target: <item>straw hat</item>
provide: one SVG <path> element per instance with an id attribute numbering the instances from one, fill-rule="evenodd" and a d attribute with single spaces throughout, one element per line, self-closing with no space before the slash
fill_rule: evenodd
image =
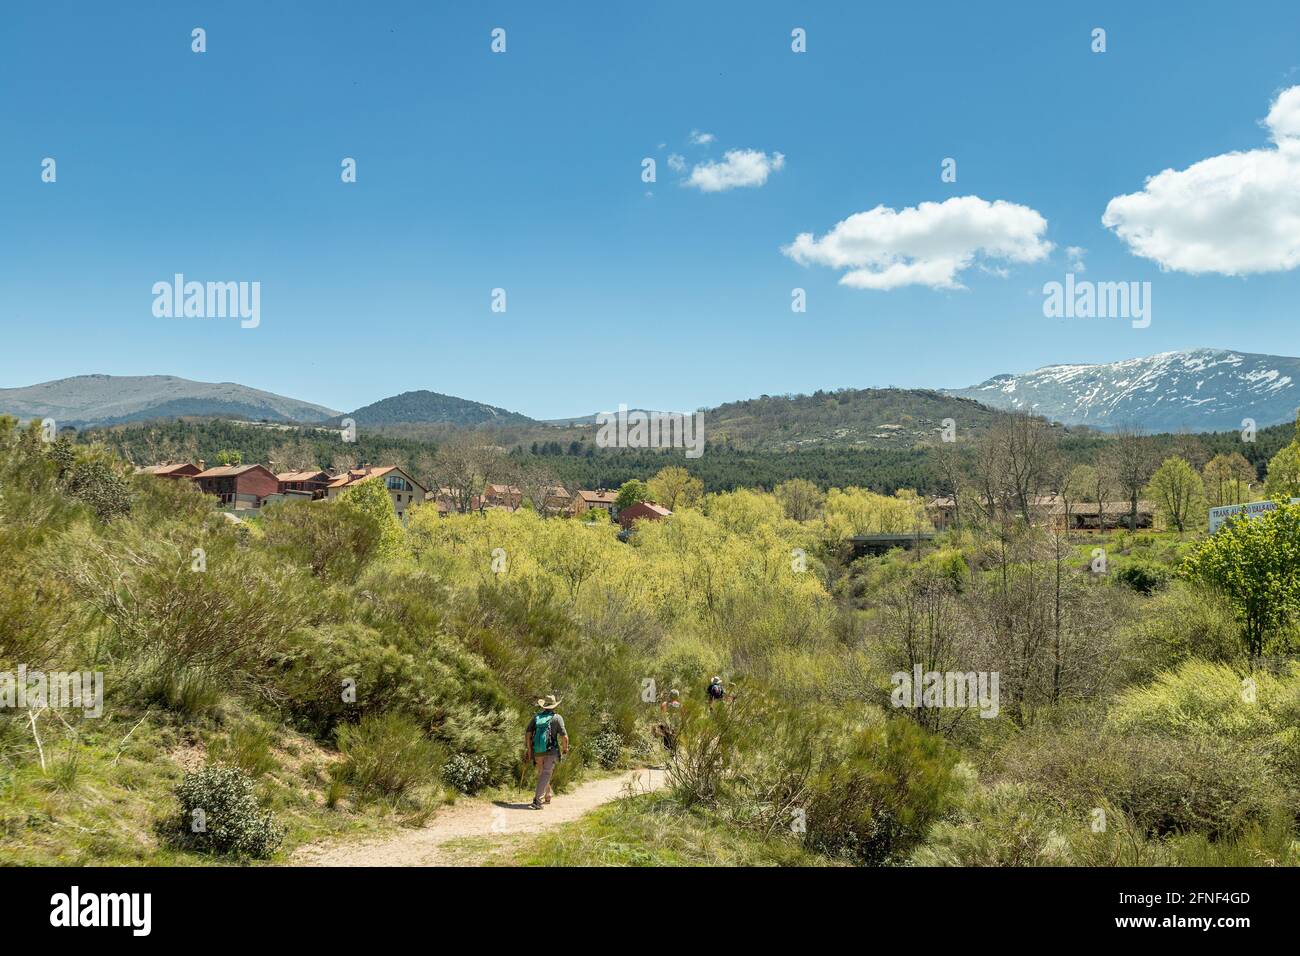
<path id="1" fill-rule="evenodd" d="M 538 707 L 544 710 L 555 710 L 562 700 L 551 693 L 544 698 L 539 698 L 536 703 Z"/>

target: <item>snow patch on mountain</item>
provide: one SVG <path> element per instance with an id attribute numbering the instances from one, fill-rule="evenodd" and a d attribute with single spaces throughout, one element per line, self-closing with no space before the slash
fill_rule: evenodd
<path id="1" fill-rule="evenodd" d="M 1200 431 L 1241 429 L 1243 419 L 1251 418 L 1261 427 L 1293 419 L 1300 399 L 1300 358 L 1247 353 L 1220 349 L 1192 349 L 1102 364 L 1067 364 L 1047 366 L 1024 374 L 1001 374 L 969 388 L 946 390 L 949 395 L 971 398 L 994 407 L 1029 411 L 1066 424 L 1085 425 L 1106 429 L 1135 425 L 1149 431 Z"/>

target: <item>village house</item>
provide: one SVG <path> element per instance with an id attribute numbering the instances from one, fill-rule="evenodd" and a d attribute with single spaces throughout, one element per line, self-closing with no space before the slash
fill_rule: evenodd
<path id="1" fill-rule="evenodd" d="M 269 469 L 259 464 L 221 466 L 206 469 L 193 476 L 193 480 L 204 493 L 215 495 L 220 499 L 222 506 L 238 510 L 247 510 L 260 508 L 266 498 L 279 493 L 279 483 L 276 477 Z"/>
<path id="2" fill-rule="evenodd" d="M 282 473 L 276 476 L 279 483 L 279 490 L 280 494 L 299 493 L 308 493 L 312 499 L 324 498 L 328 487 L 335 478 L 323 470 L 307 470 Z"/>
<path id="3" fill-rule="evenodd" d="M 927 516 L 936 531 L 942 531 L 951 526 L 958 512 L 958 503 L 950 496 L 936 496 L 927 501 L 925 507 Z M 1056 495 L 1036 496 L 1029 507 L 1035 523 L 1042 523 L 1049 520 L 1052 510 L 1059 503 Z M 978 500 L 967 502 L 964 497 L 960 504 L 965 507 L 979 508 Z"/>
<path id="4" fill-rule="evenodd" d="M 604 509 L 612 519 L 616 513 L 617 492 L 606 489 L 593 490 L 578 490 L 573 494 L 572 514 L 578 517 L 594 507 Z"/>
<path id="5" fill-rule="evenodd" d="M 487 483 L 480 498 L 479 509 L 494 508 L 503 508 L 513 511 L 518 509 L 522 505 L 523 495 L 519 488 L 510 485 Z"/>
<path id="6" fill-rule="evenodd" d="M 332 501 L 347 488 L 367 480 L 382 480 L 391 497 L 397 516 L 404 522 L 408 511 L 422 504 L 426 497 L 426 489 L 406 472 L 397 466 L 372 467 L 364 466 L 350 471 L 333 479 L 327 487 L 325 497 Z"/>
<path id="7" fill-rule="evenodd" d="M 1051 511 L 1053 526 L 1057 531 L 1096 533 L 1107 529 L 1128 528 L 1130 513 L 1130 503 L 1126 501 L 1102 501 L 1100 509 L 1096 502 L 1069 502 L 1068 513 L 1064 502 L 1058 502 Z M 1152 501 L 1139 500 L 1137 504 L 1136 529 L 1151 529 L 1155 527 L 1156 508 Z"/>
<path id="8" fill-rule="evenodd" d="M 640 520 L 657 521 L 672 516 L 672 511 L 652 502 L 645 501 L 635 503 L 621 510 L 618 515 L 618 522 L 625 529 L 631 529 L 636 521 Z"/>
<path id="9" fill-rule="evenodd" d="M 547 513 L 556 514 L 565 514 L 571 510 L 573 497 L 561 484 L 547 489 L 544 501 L 544 507 Z"/>
<path id="10" fill-rule="evenodd" d="M 443 516 L 460 512 L 460 497 L 448 487 L 441 487 L 435 491 L 426 492 L 425 498 L 427 503 L 434 504 L 439 515 Z M 482 505 L 481 496 L 475 495 L 470 498 L 468 512 L 479 511 Z"/>
<path id="11" fill-rule="evenodd" d="M 1091 532 L 1128 526 L 1130 504 L 1126 501 L 1105 501 L 1099 510 L 1097 503 L 1070 501 L 1067 518 L 1065 501 L 1058 495 L 1037 496 L 1031 505 L 1031 513 L 1036 524 L 1049 525 L 1058 531 Z M 957 513 L 957 505 L 951 496 L 936 496 L 926 502 L 927 517 L 937 531 L 944 531 L 952 525 Z M 1152 529 L 1155 525 L 1155 508 L 1153 502 L 1141 500 L 1137 504 L 1137 529 Z M 979 504 L 974 501 L 967 503 L 963 500 L 963 507 L 978 508 Z"/>
<path id="12" fill-rule="evenodd" d="M 165 461 L 151 466 L 137 467 L 133 470 L 135 474 L 147 474 L 162 477 L 181 479 L 192 479 L 205 469 L 205 464 L 201 459 L 197 464 Z"/>

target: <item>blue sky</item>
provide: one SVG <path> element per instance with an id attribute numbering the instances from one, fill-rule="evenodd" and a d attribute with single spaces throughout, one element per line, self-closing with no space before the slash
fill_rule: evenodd
<path id="1" fill-rule="evenodd" d="M 1215 203 L 1193 224 L 1179 210 L 1200 202 L 1194 175 L 1124 213 L 1131 228 L 1155 232 L 1144 253 L 1101 220 L 1112 198 L 1142 193 L 1147 177 L 1236 151 L 1274 149 L 1264 119 L 1281 93 L 1300 82 L 1300 8 L 1288 3 L 1182 5 L 1176 18 L 1156 4 L 926 4 L 798 3 L 181 3 L 44 4 L 8 9 L 0 51 L 0 387 L 87 373 L 164 374 L 249 385 L 344 409 L 423 387 L 549 418 L 627 405 L 687 409 L 744 397 L 847 386 L 960 386 L 1049 363 L 1107 361 L 1198 345 L 1299 355 L 1294 220 L 1262 222 L 1290 201 L 1264 188 L 1254 204 Z M 973 253 L 948 281 L 859 289 L 840 280 L 854 268 L 799 262 L 781 250 L 806 232 L 832 262 L 826 234 L 845 218 L 884 206 L 904 224 L 910 207 L 970 196 L 1034 212 L 1044 223 L 1010 258 L 996 254 L 997 236 L 967 236 Z M 1082 247 L 1086 280 L 1152 283 L 1152 322 L 1044 318 L 1042 285 L 1069 272 L 1067 247 Z M 261 282 L 261 325 L 247 330 L 233 320 L 155 318 L 151 285 L 180 271 L 187 279 Z M 762 183 L 709 192 L 686 183 L 698 165 L 706 183 L 731 150 L 750 150 L 772 168 Z M 878 275 L 890 260 L 915 268 L 927 242 L 954 243 L 946 205 L 910 244 L 879 250 L 864 272 Z M 340 182 L 342 158 L 357 159 L 358 182 Z M 1223 221 L 1244 229 L 1218 256 Z M 191 52 L 192 28 L 207 30 L 207 53 Z M 490 30 L 506 29 L 506 53 L 492 54 Z M 657 160 L 657 183 L 642 183 L 642 158 Z M 41 182 L 42 158 L 57 160 L 57 182 Z M 792 288 L 806 289 L 807 312 L 790 311 Z M 506 289 L 507 312 L 490 311 L 492 288 Z M 957 183 L 941 182 L 940 162 L 957 160 Z M 807 53 L 791 52 L 793 28 L 807 30 Z M 1093 28 L 1106 29 L 1106 53 L 1091 52 Z M 1208 251 L 1195 232 L 1218 219 Z M 1003 228 L 993 212 L 975 230 Z"/>

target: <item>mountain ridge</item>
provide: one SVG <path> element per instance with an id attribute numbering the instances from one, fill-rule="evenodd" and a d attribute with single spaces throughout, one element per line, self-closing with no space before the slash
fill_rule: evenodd
<path id="1" fill-rule="evenodd" d="M 1044 366 L 1025 373 L 1001 373 L 970 387 L 943 390 L 946 394 L 973 399 L 991 407 L 1030 412 L 1072 426 L 1086 425 L 1106 430 L 1135 426 L 1151 431 L 1219 431 L 1243 428 L 1243 419 L 1253 419 L 1259 428 L 1292 420 L 1300 400 L 1300 358 L 1227 349 L 1197 348 L 1163 352 L 1148 356 L 1105 363 L 1066 363 Z"/>
<path id="2" fill-rule="evenodd" d="M 339 414 L 335 409 L 231 382 L 201 382 L 170 375 L 126 376 L 85 374 L 22 387 L 0 389 L 0 412 L 24 419 L 54 419 L 59 426 L 111 425 L 157 418 L 209 415 L 317 423 Z"/>
<path id="3" fill-rule="evenodd" d="M 1000 373 L 967 388 L 845 388 L 794 395 L 762 395 L 703 409 L 709 439 L 746 447 L 791 449 L 821 445 L 888 447 L 930 443 L 948 417 L 965 429 L 986 427 L 999 410 L 1024 410 L 1070 427 L 1085 426 L 1106 430 L 1135 425 L 1152 432 L 1235 430 L 1252 418 L 1259 428 L 1291 421 L 1300 402 L 1300 358 L 1199 347 L 1106 363 L 1059 363 L 1020 373 Z M 581 436 L 594 425 L 594 415 L 540 420 L 493 405 L 426 390 L 414 390 L 383 398 L 348 413 L 233 383 L 204 383 L 172 376 L 81 375 L 20 388 L 0 389 L 0 413 L 26 418 L 53 418 L 60 426 L 89 427 L 177 417 L 236 418 L 337 426 L 346 418 L 373 429 L 427 431 L 450 428 L 498 428 L 542 441 Z"/>

